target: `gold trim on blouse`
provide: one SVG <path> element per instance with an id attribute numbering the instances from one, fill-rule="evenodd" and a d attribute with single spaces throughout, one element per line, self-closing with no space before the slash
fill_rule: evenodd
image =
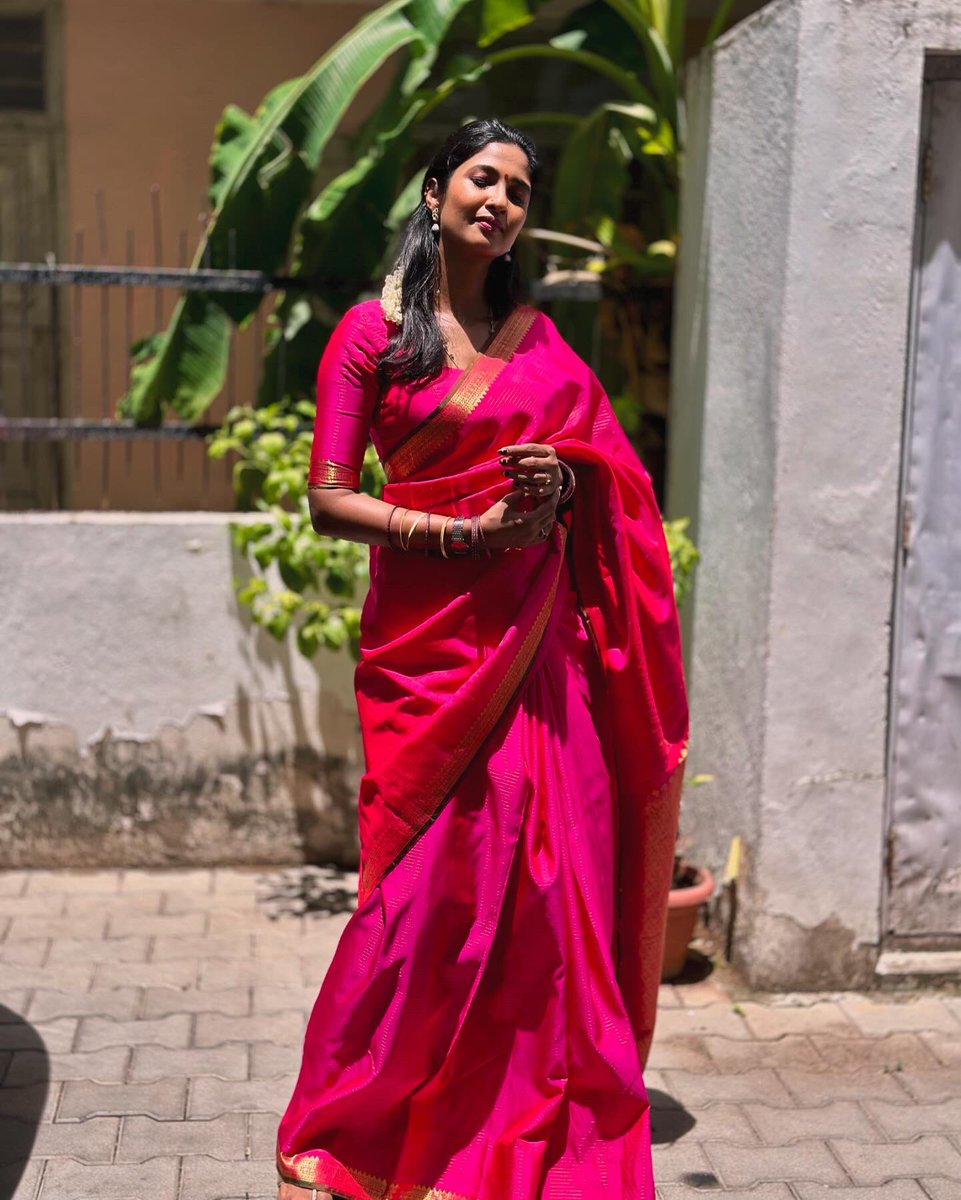
<path id="1" fill-rule="evenodd" d="M 329 460 L 319 460 L 311 464 L 308 477 L 308 488 L 331 487 L 345 487 L 357 490 L 360 484 L 360 475 L 357 470 Z"/>

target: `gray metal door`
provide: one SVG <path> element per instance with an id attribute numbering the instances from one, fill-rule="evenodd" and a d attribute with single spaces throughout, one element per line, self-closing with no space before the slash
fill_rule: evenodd
<path id="1" fill-rule="evenodd" d="M 956 77 L 927 79 L 925 96 L 924 147 L 915 278 L 902 497 L 902 558 L 896 602 L 891 714 L 892 723 L 886 921 L 888 935 L 936 939 L 961 934 L 961 81 L 956 63 L 933 73 Z"/>

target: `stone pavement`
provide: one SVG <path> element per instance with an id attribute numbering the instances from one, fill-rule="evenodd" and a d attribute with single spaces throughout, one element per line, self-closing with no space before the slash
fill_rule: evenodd
<path id="1" fill-rule="evenodd" d="M 250 871 L 216 869 L 179 871 L 0 872 L 0 1069 L 0 1200 L 212 1200 L 276 1198 L 273 1145 L 277 1119 L 293 1087 L 306 1019 L 355 893 L 356 877 L 309 869 Z M 660 1200 L 718 1197 L 769 1200 L 961 1200 L 961 997 L 943 991 L 905 997 L 846 994 L 758 997 L 713 978 L 663 989 L 658 1034 L 648 1078 L 653 1107 Z"/>

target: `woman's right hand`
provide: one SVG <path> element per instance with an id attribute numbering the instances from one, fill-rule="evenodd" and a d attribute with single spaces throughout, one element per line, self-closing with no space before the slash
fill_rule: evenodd
<path id="1" fill-rule="evenodd" d="M 540 544 L 546 540 L 554 523 L 559 492 L 555 490 L 536 507 L 526 512 L 522 507 L 530 498 L 530 493 L 523 489 L 513 489 L 481 515 L 480 520 L 485 541 L 491 550 L 525 547 Z"/>

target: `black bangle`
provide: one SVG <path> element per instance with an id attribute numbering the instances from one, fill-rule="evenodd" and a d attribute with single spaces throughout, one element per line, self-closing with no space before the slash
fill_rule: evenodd
<path id="1" fill-rule="evenodd" d="M 569 502 L 573 495 L 576 486 L 576 482 L 573 470 L 566 462 L 559 461 L 558 465 L 560 469 L 563 480 L 558 501 L 558 507 L 565 505 Z"/>

